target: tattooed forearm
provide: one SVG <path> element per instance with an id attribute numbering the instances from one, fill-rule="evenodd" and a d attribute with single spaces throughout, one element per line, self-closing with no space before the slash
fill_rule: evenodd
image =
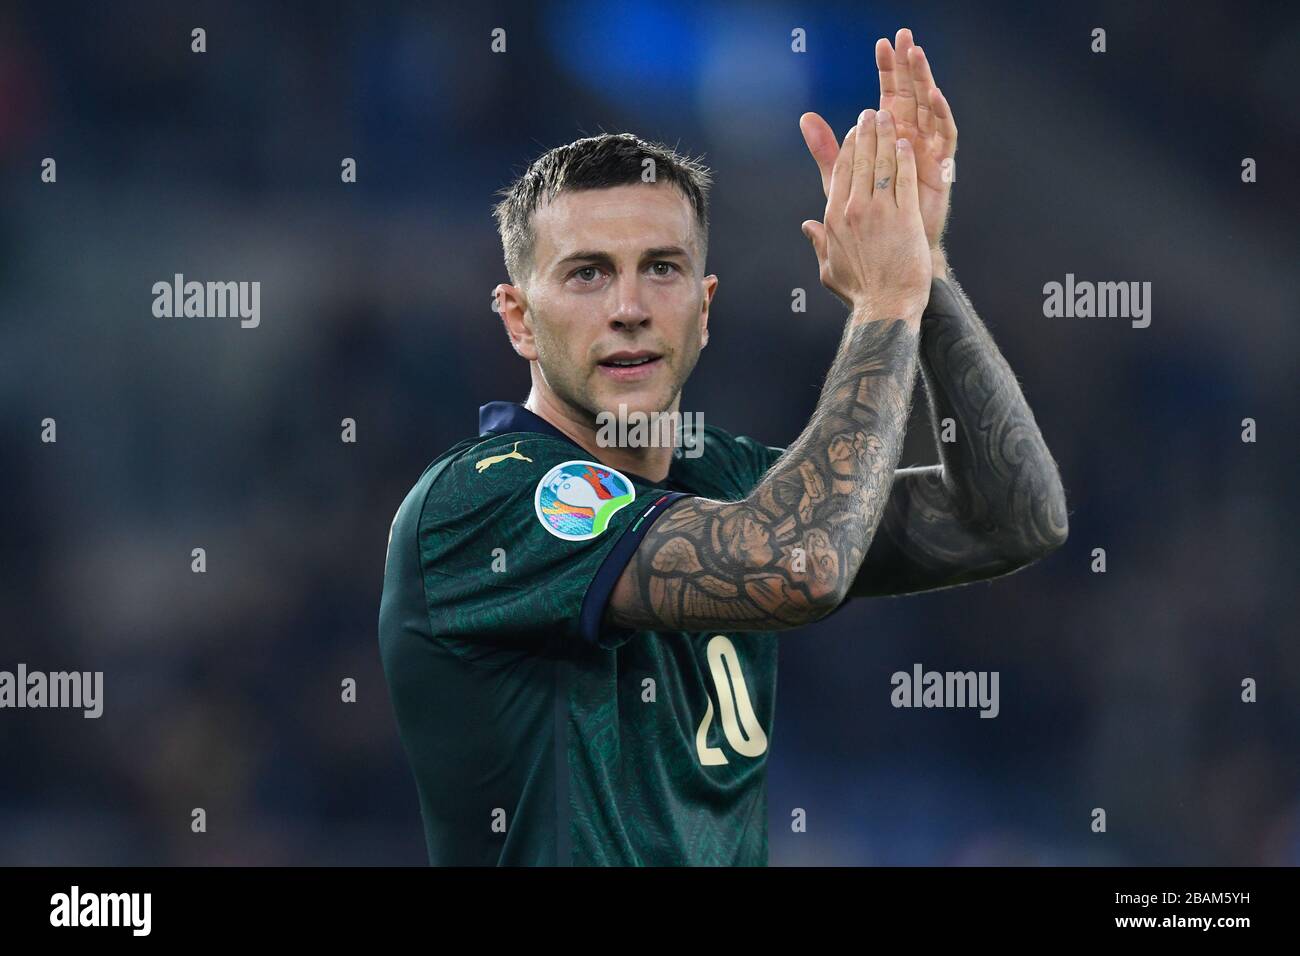
<path id="1" fill-rule="evenodd" d="M 922 322 L 921 365 L 941 466 L 899 470 L 886 514 L 850 595 L 896 594 L 947 586 L 987 578 L 1020 568 L 1062 545 L 1068 533 L 1065 496 L 1057 468 L 1014 375 L 975 312 L 953 280 L 935 278 Z M 943 419 L 953 419 L 956 441 L 943 442 Z"/>
<path id="2" fill-rule="evenodd" d="M 885 507 L 901 448 L 917 366 L 918 333 L 915 322 L 889 320 L 849 323 L 815 411 L 805 430 L 743 502 L 722 502 L 696 498 L 680 499 L 651 527 L 621 577 L 608 608 L 609 621 L 620 627 L 725 628 L 733 630 L 763 630 L 799 626 L 824 616 L 841 603 L 862 562 Z"/>

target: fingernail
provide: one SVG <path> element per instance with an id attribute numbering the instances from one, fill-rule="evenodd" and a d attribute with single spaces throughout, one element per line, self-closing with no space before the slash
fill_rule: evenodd
<path id="1" fill-rule="evenodd" d="M 879 125 L 885 125 L 890 121 L 891 117 L 888 110 L 879 110 L 876 118 Z"/>
<path id="2" fill-rule="evenodd" d="M 868 110 L 864 109 L 860 114 L 858 120 L 859 125 L 864 122 L 868 114 Z"/>

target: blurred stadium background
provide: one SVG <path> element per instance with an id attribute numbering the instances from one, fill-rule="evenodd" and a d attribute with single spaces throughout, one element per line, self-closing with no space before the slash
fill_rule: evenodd
<path id="1" fill-rule="evenodd" d="M 391 513 L 429 460 L 474 429 L 480 403 L 525 397 L 528 377 L 489 307 L 489 290 L 505 276 L 490 210 L 493 194 L 541 150 L 594 132 L 628 130 L 702 156 L 715 172 L 709 269 L 721 277 L 707 348 L 682 404 L 734 432 L 785 445 L 805 423 L 838 339 L 843 311 L 821 287 L 799 222 L 821 216 L 820 184 L 796 125 L 813 108 L 842 130 L 878 95 L 872 42 L 908 25 L 929 54 L 962 131 L 948 249 L 953 267 L 1017 373 L 1063 474 L 1072 507 L 1070 544 L 1041 565 L 994 584 L 855 605 L 784 643 L 769 787 L 771 864 L 1295 864 L 1300 861 L 1300 656 L 1295 637 L 1296 156 L 1300 156 L 1300 19 L 1279 5 L 1219 4 L 1172 15 L 1152 4 L 1092 3 L 1070 12 L 1013 4 L 613 4 L 583 2 L 426 4 L 6 4 L 0 15 L 0 668 L 105 670 L 105 715 L 96 722 L 73 711 L 0 711 L 0 864 L 424 864 L 419 809 L 379 666 L 375 622 Z M 999 670 L 1002 714 L 893 710 L 888 675 L 918 661 L 928 668 Z M 153 318 L 151 285 L 180 271 L 190 278 L 261 281 L 262 324 Z M 1042 285 L 1066 277 L 1153 282 L 1153 321 L 1043 318 Z M 916 418 L 903 464 L 933 463 L 931 436 Z M 207 808 L 208 834 L 189 832 L 190 808 Z M 789 312 L 793 287 L 809 289 L 809 313 Z M 358 703 L 339 703 L 340 680 L 358 679 Z M 58 420 L 58 444 L 39 443 L 42 418 Z M 357 419 L 359 443 L 340 443 L 341 418 Z M 339 183 L 340 161 L 357 158 L 359 182 Z M 191 548 L 207 548 L 208 573 L 190 573 Z M 1107 808 L 1108 833 L 1090 833 L 1091 808 Z M 1239 702 L 1245 676 L 1259 680 L 1259 703 Z M 809 53 L 789 52 L 792 28 L 807 29 Z M 1092 548 L 1107 549 L 1108 574 L 1089 572 Z M 58 160 L 57 185 L 38 181 L 44 157 Z M 507 29 L 507 54 L 489 52 L 492 28 Z M 194 26 L 207 29 L 207 54 L 189 52 Z M 808 811 L 808 833 L 790 833 L 792 808 Z M 1089 52 L 1095 26 L 1108 30 L 1108 53 Z M 1258 160 L 1259 183 L 1240 182 L 1245 156 Z M 1258 444 L 1238 438 L 1246 416 L 1258 421 Z"/>

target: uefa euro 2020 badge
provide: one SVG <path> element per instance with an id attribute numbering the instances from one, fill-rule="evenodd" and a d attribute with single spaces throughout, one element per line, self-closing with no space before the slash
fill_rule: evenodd
<path id="1" fill-rule="evenodd" d="M 535 510 L 542 525 L 548 532 L 564 540 L 579 541 L 595 538 L 605 531 L 612 516 L 635 499 L 635 490 L 631 481 L 618 471 L 590 461 L 573 460 L 554 466 L 538 483 L 535 495 Z"/>

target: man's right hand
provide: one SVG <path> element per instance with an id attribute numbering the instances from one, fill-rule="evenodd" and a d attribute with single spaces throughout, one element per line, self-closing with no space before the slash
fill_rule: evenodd
<path id="1" fill-rule="evenodd" d="M 812 243 L 818 259 L 821 282 L 852 309 L 852 323 L 898 319 L 917 327 L 930 294 L 932 266 L 919 206 L 915 158 L 909 141 L 897 139 L 893 119 L 887 111 L 863 110 L 858 123 L 847 135 L 834 164 L 824 222 L 806 221 L 802 230 Z"/>

